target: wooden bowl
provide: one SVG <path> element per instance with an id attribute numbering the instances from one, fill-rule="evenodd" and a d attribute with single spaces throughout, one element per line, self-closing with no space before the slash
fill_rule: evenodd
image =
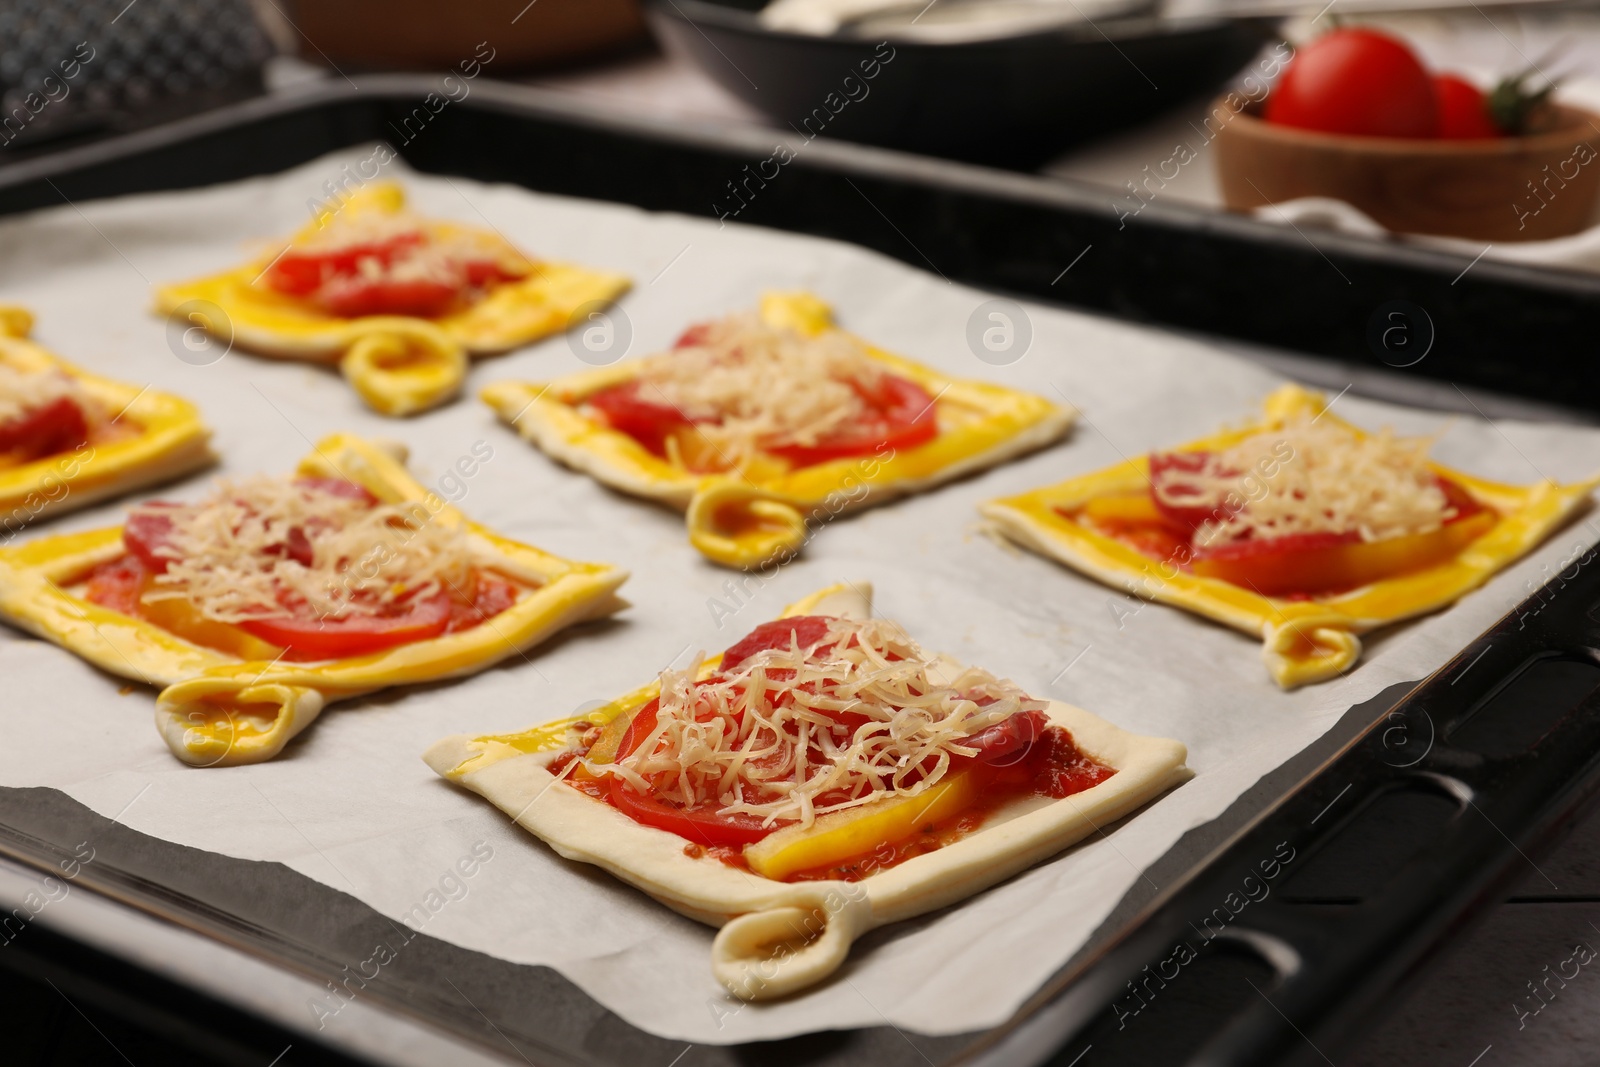
<path id="1" fill-rule="evenodd" d="M 1553 130 L 1524 137 L 1462 141 L 1361 137 L 1323 133 L 1268 123 L 1251 109 L 1234 112 L 1221 100 L 1214 104 L 1210 126 L 1231 114 L 1214 137 L 1218 171 L 1224 202 L 1230 210 L 1245 211 L 1312 195 L 1348 202 L 1391 231 L 1451 236 L 1493 242 L 1544 240 L 1571 235 L 1591 226 L 1600 192 L 1600 117 L 1578 108 L 1558 107 Z"/>

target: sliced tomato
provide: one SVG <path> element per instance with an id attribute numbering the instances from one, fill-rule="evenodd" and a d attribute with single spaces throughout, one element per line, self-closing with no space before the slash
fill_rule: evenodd
<path id="1" fill-rule="evenodd" d="M 238 627 L 253 635 L 290 649 L 289 659 L 331 659 L 364 655 L 413 642 L 470 629 L 501 613 L 515 603 L 519 592 L 515 584 L 496 574 L 474 571 L 466 589 L 452 590 L 406 604 L 402 610 L 378 615 L 352 615 L 339 619 L 319 619 L 297 615 L 240 622 Z"/>
<path id="2" fill-rule="evenodd" d="M 448 311 L 462 295 L 464 285 L 430 278 L 397 279 L 385 276 L 341 275 L 326 281 L 317 292 L 316 301 L 331 314 L 349 318 L 377 315 L 393 315 L 435 317 Z"/>
<path id="3" fill-rule="evenodd" d="M 699 323 L 687 327 L 674 343 L 673 348 L 681 348 L 702 345 L 709 339 L 712 327 L 711 323 Z"/>
<path id="4" fill-rule="evenodd" d="M 785 823 L 779 822 L 765 827 L 761 818 L 747 813 L 720 813 L 716 804 L 684 807 L 634 790 L 619 777 L 612 774 L 609 778 L 609 796 L 612 804 L 638 822 L 672 832 L 690 841 L 709 846 L 741 846 L 760 840 Z M 638 748 L 655 728 L 659 699 L 641 708 L 634 716 L 618 749 L 618 760 L 629 755 Z"/>
<path id="5" fill-rule="evenodd" d="M 138 557 L 130 554 L 97 566 L 85 578 L 84 598 L 91 602 L 126 615 L 135 617 L 139 616 L 139 600 L 146 580 L 151 572 Z"/>
<path id="6" fill-rule="evenodd" d="M 451 598 L 447 592 L 413 601 L 398 613 L 381 615 L 348 615 L 342 618 L 324 618 L 287 616 L 247 620 L 236 624 L 243 630 L 270 643 L 290 649 L 295 658 L 319 660 L 359 656 L 438 636 L 446 631 L 452 616 Z"/>
<path id="7" fill-rule="evenodd" d="M 172 541 L 173 525 L 171 518 L 161 512 L 182 507 L 180 503 L 168 501 L 153 501 L 142 506 L 140 510 L 130 513 L 123 527 L 123 539 L 126 547 L 155 573 L 164 573 L 169 561 L 161 552 Z M 318 491 L 375 506 L 378 502 L 377 498 L 362 486 L 343 478 L 304 477 L 296 479 L 296 484 Z M 313 562 L 312 548 L 306 532 L 295 526 L 289 532 L 283 555 L 308 566 Z"/>
<path id="8" fill-rule="evenodd" d="M 164 573 L 170 561 L 161 553 L 172 540 L 174 526 L 170 517 L 162 513 L 183 506 L 175 502 L 154 501 L 129 514 L 123 528 L 123 541 L 128 550 L 142 562 L 153 573 Z"/>
<path id="9" fill-rule="evenodd" d="M 610 427 L 633 438 L 657 456 L 665 456 L 665 441 L 672 433 L 691 424 L 689 419 L 674 406 L 650 401 L 642 396 L 640 382 L 631 381 L 596 392 L 585 399 L 585 403 L 602 414 Z"/>
<path id="10" fill-rule="evenodd" d="M 722 655 L 721 671 L 731 671 L 759 652 L 770 649 L 788 649 L 793 638 L 803 650 L 819 644 L 827 635 L 832 619 L 826 616 L 797 616 L 762 623 L 745 637 L 728 648 Z"/>
<path id="11" fill-rule="evenodd" d="M 514 584 L 501 576 L 490 573 L 479 572 L 475 576 L 474 587 L 470 601 L 453 596 L 451 603 L 451 613 L 446 632 L 453 633 L 472 628 L 490 619 L 511 607 L 517 601 L 518 591 Z"/>
<path id="12" fill-rule="evenodd" d="M 304 296 L 312 294 L 329 279 L 360 272 L 362 260 L 372 260 L 384 267 L 388 266 L 406 250 L 420 246 L 425 238 L 421 231 L 400 234 L 380 241 L 361 241 L 340 247 L 323 249 L 291 247 L 280 256 L 268 270 L 265 279 L 272 288 L 289 295 Z"/>
<path id="13" fill-rule="evenodd" d="M 331 314 L 343 317 L 390 315 L 436 317 L 449 311 L 469 293 L 520 277 L 521 272 L 487 256 L 469 254 L 457 257 L 449 247 L 428 249 L 435 256 L 426 277 L 400 268 L 423 252 L 431 238 L 420 230 L 377 241 L 365 241 L 333 249 L 290 249 L 267 271 L 267 283 L 278 291 L 312 301 Z"/>
<path id="14" fill-rule="evenodd" d="M 612 774 L 605 785 L 610 802 L 636 821 L 670 831 L 705 846 L 741 846 L 758 841 L 788 822 L 765 825 L 761 818 L 745 813 L 724 813 L 716 803 L 687 807 L 637 792 L 621 778 Z M 983 765 L 985 773 L 1023 764 L 1049 728 L 1048 718 L 1040 711 L 1020 712 L 974 735 L 964 743 L 979 750 L 975 756 L 961 759 L 962 766 Z M 796 640 L 802 648 L 814 648 L 826 638 L 831 618 L 823 616 L 803 616 L 763 623 L 723 654 L 723 669 L 733 669 L 763 650 L 787 647 Z M 659 698 L 643 706 L 630 720 L 615 747 L 615 761 L 621 761 L 636 752 L 657 726 Z M 840 734 L 848 737 L 871 720 L 865 715 L 837 711 Z M 823 804 L 847 800 L 847 796 L 827 794 L 816 799 Z M 774 693 L 774 701 L 782 701 L 782 693 Z"/>
<path id="15" fill-rule="evenodd" d="M 83 410 L 70 397 L 62 397 L 54 401 L 25 411 L 17 417 L 0 423 L 0 453 L 22 453 L 32 457 L 48 456 L 79 447 L 88 440 L 88 424 Z"/>
<path id="16" fill-rule="evenodd" d="M 1210 461 L 1211 453 L 1204 451 L 1152 453 L 1148 459 L 1151 498 L 1158 512 L 1169 522 L 1180 529 L 1192 531 L 1218 513 L 1217 505 L 1206 502 L 1205 495 L 1185 486 L 1169 484 L 1185 475 L 1202 471 Z"/>
<path id="17" fill-rule="evenodd" d="M 509 270 L 500 262 L 492 259 L 468 259 L 460 261 L 460 266 L 464 274 L 467 285 L 473 288 L 486 288 L 508 281 L 516 280 L 523 276 L 520 272 Z"/>
<path id="18" fill-rule="evenodd" d="M 963 746 L 976 748 L 979 752 L 971 759 L 973 763 L 1002 767 L 1014 765 L 1026 759 L 1030 751 L 1043 736 L 1050 723 L 1044 712 L 1036 710 L 1016 713 L 962 741 Z"/>
<path id="19" fill-rule="evenodd" d="M 934 439 L 938 433 L 935 398 L 914 381 L 895 375 L 884 375 L 873 391 L 858 390 L 872 413 L 854 426 L 811 445 L 792 445 L 773 447 L 770 451 L 789 460 L 795 467 L 804 467 L 839 459 L 891 450 L 898 451 L 917 447 Z"/>
<path id="20" fill-rule="evenodd" d="M 338 477 L 302 476 L 295 479 L 297 485 L 325 493 L 365 503 L 369 506 L 376 506 L 379 502 L 377 497 L 364 487 L 347 478 Z"/>
<path id="21" fill-rule="evenodd" d="M 1196 551 L 1191 565 L 1194 574 L 1221 579 L 1268 596 L 1304 594 L 1359 588 L 1373 582 L 1433 566 L 1455 557 L 1465 546 L 1495 525 L 1496 512 L 1471 499 L 1464 489 L 1440 479 L 1450 500 L 1462 499 L 1455 515 L 1437 530 L 1374 541 L 1362 541 L 1358 533 L 1315 533 L 1246 539 Z"/>
<path id="22" fill-rule="evenodd" d="M 874 391 L 859 391 L 871 414 L 844 431 L 810 445 L 775 446 L 767 450 L 788 460 L 794 467 L 804 467 L 842 458 L 917 447 L 934 439 L 938 432 L 935 400 L 919 384 L 895 375 L 885 375 Z M 629 435 L 657 456 L 666 456 L 666 440 L 679 430 L 703 420 L 690 419 L 674 406 L 650 400 L 637 381 L 616 385 L 591 395 L 583 402 L 601 413 L 611 428 Z M 678 347 L 700 342 L 694 326 L 678 341 Z"/>

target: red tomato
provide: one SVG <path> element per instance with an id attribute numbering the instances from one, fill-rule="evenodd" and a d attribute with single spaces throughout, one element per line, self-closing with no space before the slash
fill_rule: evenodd
<path id="1" fill-rule="evenodd" d="M 725 651 L 721 663 L 721 669 L 725 672 L 733 670 L 757 653 L 769 649 L 790 647 L 791 636 L 798 641 L 800 648 L 807 649 L 818 644 L 826 637 L 831 619 L 825 616 L 800 616 L 760 623 L 752 632 Z"/>
<path id="2" fill-rule="evenodd" d="M 1331 31 L 1304 47 L 1294 57 L 1266 101 L 1264 116 L 1268 122 L 1322 132 L 1375 137 L 1432 138 L 1438 127 L 1438 110 L 1432 78 L 1409 47 L 1394 37 L 1368 29 L 1351 28 Z"/>
<path id="3" fill-rule="evenodd" d="M 85 598 L 91 602 L 130 616 L 138 616 L 139 599 L 148 570 L 137 557 L 128 555 L 98 566 L 87 575 L 85 586 Z"/>
<path id="4" fill-rule="evenodd" d="M 364 655 L 401 645 L 438 636 L 446 631 L 452 616 L 452 602 L 448 591 L 411 602 L 400 613 L 381 615 L 349 615 L 343 618 L 288 616 L 241 621 L 237 625 L 248 633 L 272 644 L 288 648 L 295 659 L 334 659 Z"/>
<path id="5" fill-rule="evenodd" d="M 978 754 L 971 758 L 973 763 L 1002 767 L 1014 765 L 1026 759 L 1035 745 L 1044 735 L 1050 724 L 1048 717 L 1041 711 L 1027 711 L 1014 714 L 968 738 L 962 745 L 978 749 Z"/>
<path id="6" fill-rule="evenodd" d="M 268 270 L 265 280 L 272 288 L 290 295 L 305 296 L 314 292 L 330 278 L 357 273 L 363 260 L 371 260 L 386 268 L 406 250 L 420 246 L 425 238 L 421 232 L 403 233 L 381 241 L 366 241 L 329 249 L 305 249 L 292 247 L 281 255 Z"/>
<path id="7" fill-rule="evenodd" d="M 171 519 L 165 515 L 143 509 L 173 509 L 183 506 L 175 502 L 155 501 L 147 504 L 139 511 L 130 514 L 124 526 L 123 535 L 124 545 L 154 573 L 164 573 L 169 560 L 159 552 L 171 541 L 173 526 Z M 370 507 L 378 504 L 377 498 L 362 486 L 343 478 L 303 477 L 296 479 L 296 484 L 315 490 L 365 503 Z M 313 562 L 311 545 L 304 531 L 294 527 L 290 532 L 284 550 L 286 556 L 308 566 Z"/>
<path id="8" fill-rule="evenodd" d="M 470 601 L 464 601 L 457 597 L 452 599 L 452 613 L 446 632 L 453 633 L 472 628 L 510 608 L 516 602 L 518 595 L 517 587 L 509 581 L 497 575 L 479 572 L 475 576 L 475 587 Z"/>
<path id="9" fill-rule="evenodd" d="M 1191 566 L 1196 575 L 1219 578 L 1267 596 L 1308 594 L 1358 588 L 1378 580 L 1423 569 L 1456 557 L 1465 546 L 1488 530 L 1496 521 L 1495 513 L 1471 497 L 1463 488 L 1441 477 L 1438 483 L 1456 512 L 1439 529 L 1367 542 L 1356 532 L 1292 534 L 1268 538 L 1250 538 L 1196 551 Z"/>
<path id="10" fill-rule="evenodd" d="M 496 260 L 480 259 L 462 260 L 459 264 L 463 272 L 468 286 L 472 288 L 484 288 L 507 281 L 516 280 L 521 274 L 509 272 Z"/>
<path id="11" fill-rule="evenodd" d="M 709 339 L 711 332 L 711 325 L 704 322 L 687 327 L 674 343 L 673 348 L 682 348 L 704 344 Z"/>
<path id="12" fill-rule="evenodd" d="M 364 487 L 345 477 L 324 477 L 302 476 L 295 479 L 295 484 L 307 488 L 365 503 L 369 506 L 375 506 L 378 502 L 377 497 Z"/>
<path id="13" fill-rule="evenodd" d="M 1451 74 L 1435 75 L 1433 81 L 1439 114 L 1437 137 L 1444 139 L 1489 139 L 1504 136 L 1503 132 L 1491 118 L 1485 93 L 1464 78 Z"/>
<path id="14" fill-rule="evenodd" d="M 770 451 L 789 460 L 795 467 L 804 467 L 837 459 L 876 453 L 887 449 L 898 450 L 912 448 L 933 440 L 938 432 L 935 399 L 915 382 L 895 375 L 885 375 L 874 393 L 860 392 L 873 414 L 847 430 L 812 445 L 794 445 L 774 447 Z"/>
<path id="15" fill-rule="evenodd" d="M 1158 512 L 1178 529 L 1192 531 L 1218 512 L 1216 505 L 1198 503 L 1190 505 L 1181 502 L 1186 497 L 1202 498 L 1200 494 L 1177 487 L 1169 487 L 1165 484 L 1175 475 L 1190 474 L 1203 470 L 1210 458 L 1210 452 L 1195 451 L 1170 453 L 1152 453 L 1148 460 L 1151 485 L 1151 499 Z M 1175 503 L 1165 501 L 1158 488 L 1180 501 Z"/>
<path id="16" fill-rule="evenodd" d="M 676 407 L 651 401 L 642 396 L 640 382 L 630 381 L 590 395 L 585 402 L 603 415 L 609 427 L 633 438 L 656 456 L 665 456 L 665 441 L 674 432 L 691 423 Z"/>
<path id="17" fill-rule="evenodd" d="M 369 277 L 353 274 L 333 277 L 324 283 L 317 292 L 316 300 L 326 311 L 338 316 L 351 318 L 376 315 L 438 316 L 449 310 L 465 288 L 462 284 L 428 278 L 395 279 L 387 276 Z"/>
<path id="18" fill-rule="evenodd" d="M 88 440 L 88 428 L 85 414 L 71 398 L 62 397 L 47 404 L 27 410 L 15 418 L 0 424 L 0 453 L 23 453 L 32 457 L 47 456 L 77 448 Z"/>
<path id="19" fill-rule="evenodd" d="M 649 795 L 638 793 L 617 776 L 611 775 L 609 779 L 609 793 L 612 804 L 638 822 L 669 831 L 694 842 L 709 846 L 741 846 L 760 840 L 784 824 L 778 823 L 764 827 L 762 818 L 746 813 L 720 814 L 716 804 L 682 807 Z M 619 760 L 634 752 L 655 728 L 659 699 L 641 708 L 635 715 L 618 749 Z"/>
<path id="20" fill-rule="evenodd" d="M 401 315 L 435 317 L 450 310 L 466 293 L 519 277 L 494 259 L 469 254 L 459 257 L 446 252 L 425 276 L 396 269 L 415 256 L 431 239 L 419 230 L 382 240 L 359 242 L 344 247 L 321 249 L 289 249 L 266 273 L 267 284 L 281 292 L 310 300 L 326 311 L 337 316 Z"/>
<path id="21" fill-rule="evenodd" d="M 638 822 L 664 829 L 706 846 L 740 846 L 760 840 L 787 822 L 764 825 L 762 818 L 744 813 L 722 813 L 716 803 L 686 808 L 637 791 L 613 774 L 606 785 L 611 803 Z M 959 759 L 960 766 L 982 765 L 990 770 L 1020 765 L 1048 733 L 1049 720 L 1041 711 L 1020 712 L 971 736 L 965 744 L 978 750 L 976 756 Z M 763 623 L 723 653 L 723 670 L 734 669 L 762 650 L 788 647 L 793 639 L 803 648 L 815 647 L 826 638 L 831 619 L 825 616 L 802 616 Z M 618 743 L 615 758 L 619 761 L 636 752 L 656 727 L 660 699 L 647 703 L 634 715 Z M 839 736 L 850 736 L 869 721 L 868 716 L 841 712 L 833 715 L 840 721 Z"/>
<path id="22" fill-rule="evenodd" d="M 298 615 L 239 622 L 239 628 L 267 642 L 289 648 L 289 660 L 318 660 L 358 656 L 475 627 L 512 606 L 517 598 L 517 586 L 496 574 L 473 573 L 467 590 L 447 590 L 429 598 L 404 604 L 399 611 L 375 616 L 351 615 L 341 619 L 321 619 Z"/>
<path id="23" fill-rule="evenodd" d="M 861 392 L 872 414 L 847 430 L 812 445 L 776 446 L 769 451 L 786 459 L 797 468 L 837 459 L 915 447 L 936 438 L 938 431 L 934 398 L 913 381 L 893 375 L 885 375 L 876 392 Z M 665 440 L 675 432 L 695 422 L 671 405 L 651 401 L 636 380 L 592 393 L 584 402 L 601 413 L 611 428 L 628 435 L 657 456 L 665 456 Z"/>
<path id="24" fill-rule="evenodd" d="M 517 599 L 517 586 L 496 574 L 474 574 L 471 586 L 462 596 L 446 592 L 404 605 L 400 611 L 383 615 L 352 615 L 336 620 L 294 615 L 245 621 L 236 625 L 248 634 L 290 650 L 288 659 L 330 659 L 361 655 L 404 644 L 470 628 L 509 608 Z M 161 511 L 180 507 L 177 503 L 156 501 L 128 517 L 122 536 L 130 554 L 127 558 L 136 583 L 140 572 L 163 573 L 170 562 L 162 552 L 171 542 L 174 523 Z M 346 479 L 309 477 L 296 479 L 300 486 L 374 506 L 378 500 L 368 490 Z M 119 572 L 106 576 L 99 596 L 92 591 L 89 599 L 137 615 L 137 589 L 125 596 L 121 586 L 127 576 Z M 308 566 L 314 561 L 311 540 L 303 529 L 294 526 L 288 533 L 280 554 Z"/>
<path id="25" fill-rule="evenodd" d="M 165 572 L 170 561 L 159 552 L 171 541 L 173 526 L 171 519 L 160 511 L 179 508 L 183 506 L 174 502 L 155 501 L 130 514 L 123 528 L 123 540 L 126 548 L 149 570 L 157 574 Z"/>

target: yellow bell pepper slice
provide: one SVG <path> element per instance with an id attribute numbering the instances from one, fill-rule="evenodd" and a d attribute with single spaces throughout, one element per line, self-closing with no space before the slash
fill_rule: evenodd
<path id="1" fill-rule="evenodd" d="M 948 819 L 973 804 L 980 791 L 979 776 L 970 770 L 953 775 L 915 796 L 886 799 L 820 817 L 810 827 L 788 826 L 745 848 L 744 856 L 753 872 L 778 881 L 797 872 L 825 868 L 855 857 L 866 856 L 882 845 L 900 842 L 925 826 Z"/>

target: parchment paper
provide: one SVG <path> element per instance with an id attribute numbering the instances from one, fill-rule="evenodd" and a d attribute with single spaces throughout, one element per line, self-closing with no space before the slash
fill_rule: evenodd
<path id="1" fill-rule="evenodd" d="M 629 566 L 631 610 L 469 680 L 389 693 L 335 707 L 274 763 L 198 771 L 178 764 L 152 729 L 153 692 L 96 672 L 65 652 L 0 627 L 0 785 L 54 787 L 144 833 L 233 856 L 281 862 L 429 934 L 512 961 L 552 965 L 636 1026 L 682 1040 L 721 1043 L 884 1023 L 932 1034 L 997 1025 L 1079 946 L 1151 861 L 1332 725 L 1342 711 L 1394 682 L 1424 676 L 1523 597 L 1544 572 L 1600 532 L 1581 522 L 1451 610 L 1371 639 L 1363 662 L 1345 678 L 1285 695 L 1266 678 L 1256 639 L 1120 594 L 976 533 L 976 504 L 1212 431 L 1251 414 L 1276 381 L 1255 367 L 1157 331 L 1031 305 L 1032 348 L 1010 367 L 980 363 L 966 343 L 968 317 L 989 296 L 842 244 L 454 180 L 409 176 L 416 204 L 428 213 L 495 226 L 531 253 L 631 273 L 637 289 L 624 300 L 636 356 L 668 344 L 687 322 L 750 305 L 766 287 L 809 287 L 833 302 L 846 326 L 887 347 L 956 374 L 985 377 L 1072 402 L 1085 416 L 1067 443 L 960 484 L 832 523 L 798 561 L 764 584 L 707 564 L 687 545 L 681 516 L 616 495 L 534 453 L 473 398 L 407 423 L 373 416 L 334 372 L 234 353 L 207 367 L 179 361 L 151 307 L 152 285 L 223 268 L 307 218 L 307 200 L 365 150 L 329 157 L 282 175 L 212 189 L 66 206 L 0 224 L 0 299 L 35 309 L 40 341 L 83 366 L 192 397 L 204 407 L 229 475 L 289 469 L 319 436 L 339 429 L 405 440 L 420 478 L 434 484 L 481 439 L 494 455 L 469 481 L 461 506 L 482 522 L 557 553 Z M 868 936 L 834 982 L 788 1002 L 742 1007 L 723 994 L 708 970 L 711 933 L 597 871 L 561 860 L 482 801 L 432 776 L 418 754 L 446 733 L 511 731 L 570 714 L 639 684 L 699 649 L 719 650 L 794 599 L 842 578 L 874 582 L 880 613 L 903 620 L 925 645 L 1013 678 L 1030 691 L 1071 701 L 1131 730 L 1183 739 L 1196 777 L 1120 827 L 959 907 Z M 1457 419 L 1435 447 L 1439 459 L 1501 480 L 1576 479 L 1600 465 L 1600 433 L 1554 425 L 1488 424 Z M 546 378 L 584 367 L 562 337 L 474 368 L 470 389 L 505 377 Z M 1342 397 L 1341 415 L 1410 432 L 1437 430 L 1442 418 Z M 120 503 L 52 522 L 40 534 L 116 523 Z M 493 852 L 467 879 L 454 872 L 475 847 Z M 165 495 L 198 496 L 209 483 L 202 475 Z M 1092 251 L 1075 269 L 1097 270 Z"/>

